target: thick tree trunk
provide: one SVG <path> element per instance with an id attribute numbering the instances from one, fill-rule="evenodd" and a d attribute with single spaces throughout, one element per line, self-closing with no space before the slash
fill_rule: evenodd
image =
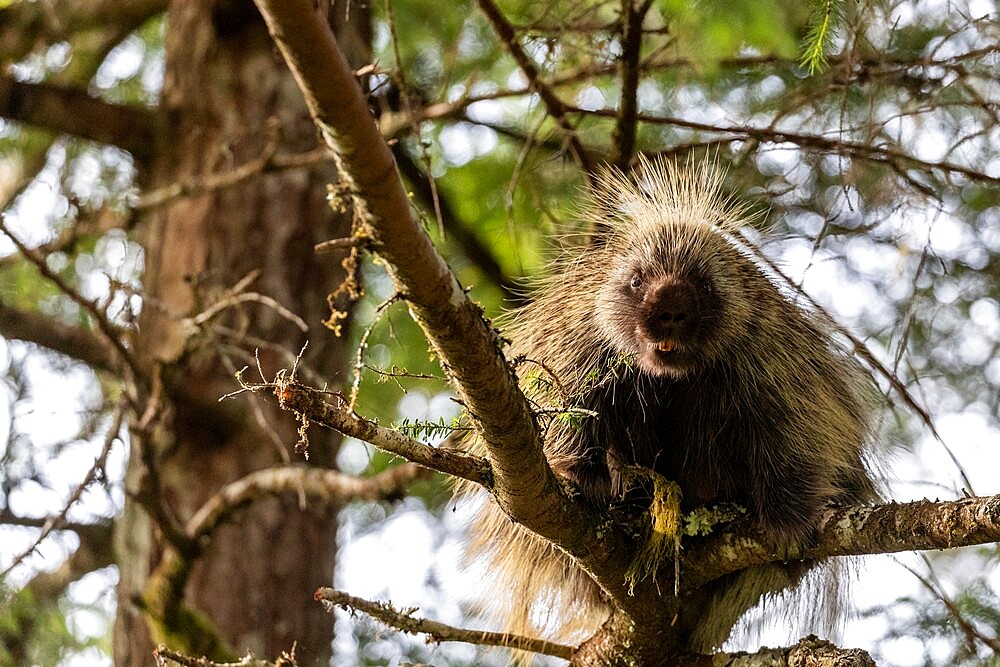
<path id="1" fill-rule="evenodd" d="M 238 353 L 227 366 L 223 352 L 232 339 L 203 333 L 191 336 L 180 320 L 198 314 L 251 272 L 261 273 L 248 289 L 271 297 L 303 318 L 310 328 L 308 335 L 266 305 L 252 301 L 226 309 L 214 322 L 296 353 L 308 338 L 307 362 L 337 385 L 347 365 L 345 343 L 320 324 L 329 314 L 326 297 L 342 280 L 341 256 L 314 254 L 313 243 L 350 234 L 349 218 L 335 215 L 327 204 L 325 184 L 338 180 L 332 167 L 322 171 L 295 170 L 254 177 L 234 187 L 175 200 L 145 219 L 145 297 L 136 347 L 143 366 L 152 373 L 159 366 L 165 398 L 152 431 L 134 429 L 127 481 L 129 496 L 117 536 L 120 583 L 115 638 L 116 665 L 149 665 L 152 642 L 148 620 L 136 602 L 166 546 L 153 521 L 132 497 L 149 483 L 140 451 L 154 452 L 161 479 L 157 498 L 182 525 L 220 486 L 289 457 L 273 436 L 290 451 L 296 440 L 294 421 L 253 395 L 218 402 L 219 397 L 236 389 L 232 370 L 248 364 Z M 240 2 L 207 3 L 180 0 L 170 3 L 162 107 L 169 117 L 170 136 L 160 137 L 157 162 L 146 178 L 151 187 L 194 182 L 259 158 L 276 130 L 280 139 L 278 153 L 302 152 L 317 147 L 316 131 L 293 81 L 252 4 Z M 300 665 L 329 662 L 333 619 L 311 598 L 315 588 L 333 580 L 337 510 L 301 507 L 296 498 L 258 502 L 217 533 L 190 576 L 184 602 L 207 618 L 233 650 L 271 658 L 295 644 Z M 312 464 L 332 466 L 337 443 L 314 434 L 310 452 Z M 263 370 L 270 374 L 289 363 L 277 351 L 260 349 Z M 263 428 L 250 406 L 256 400 L 268 428 Z M 363 10 L 355 5 L 351 22 L 368 21 Z M 252 352 L 257 343 L 244 343 L 241 348 Z"/>

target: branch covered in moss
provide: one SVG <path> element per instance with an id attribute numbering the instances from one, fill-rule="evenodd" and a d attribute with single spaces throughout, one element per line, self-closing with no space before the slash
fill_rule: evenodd
<path id="1" fill-rule="evenodd" d="M 223 656 L 223 660 L 236 659 L 233 650 L 225 644 L 208 619 L 184 603 L 184 591 L 197 558 L 210 543 L 214 532 L 238 511 L 263 498 L 297 494 L 315 502 L 338 505 L 354 500 L 402 498 L 406 484 L 424 474 L 415 466 L 403 465 L 390 468 L 370 478 L 356 478 L 332 470 L 307 467 L 278 467 L 256 471 L 223 487 L 190 518 L 185 527 L 185 548 L 170 548 L 149 579 L 140 603 L 149 618 L 154 640 L 167 644 L 188 654 Z"/>
<path id="2" fill-rule="evenodd" d="M 819 559 L 838 556 L 852 556 L 932 549 L 944 549 L 1000 542 L 1000 495 L 973 497 L 950 501 L 922 501 L 841 508 L 829 511 L 820 525 L 815 543 L 807 546 L 792 543 L 780 546 L 781 554 L 761 543 L 747 526 L 738 526 L 693 544 L 683 550 L 681 590 L 689 590 L 719 576 L 754 565 L 788 559 Z"/>

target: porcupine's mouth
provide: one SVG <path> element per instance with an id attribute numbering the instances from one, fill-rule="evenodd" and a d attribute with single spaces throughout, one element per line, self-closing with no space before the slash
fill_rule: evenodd
<path id="1" fill-rule="evenodd" d="M 678 344 L 675 339 L 667 338 L 654 342 L 650 342 L 638 356 L 639 363 L 645 371 L 653 375 L 680 377 L 688 373 L 694 365 L 694 359 L 691 353 Z"/>

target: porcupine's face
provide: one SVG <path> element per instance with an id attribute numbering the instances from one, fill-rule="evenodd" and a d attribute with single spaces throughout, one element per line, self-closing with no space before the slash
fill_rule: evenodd
<path id="1" fill-rule="evenodd" d="M 607 343 L 618 352 L 635 356 L 636 365 L 641 371 L 654 376 L 680 378 L 711 362 L 723 306 L 719 280 L 725 278 L 710 264 L 693 259 L 701 257 L 706 249 L 686 234 L 678 236 L 675 230 L 666 229 L 643 243 L 634 245 L 616 261 L 608 281 L 598 294 L 596 308 L 599 327 Z"/>

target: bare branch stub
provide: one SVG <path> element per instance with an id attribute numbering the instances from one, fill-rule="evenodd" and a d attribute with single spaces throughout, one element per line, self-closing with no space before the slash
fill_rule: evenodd
<path id="1" fill-rule="evenodd" d="M 482 458 L 459 451 L 432 447 L 395 430 L 379 426 L 355 414 L 348 407 L 343 397 L 303 386 L 292 380 L 282 378 L 272 385 L 281 406 L 307 418 L 313 422 L 367 442 L 389 453 L 394 454 L 419 465 L 480 484 L 490 485 L 492 476 L 489 464 Z M 330 404 L 325 400 L 325 396 L 333 396 L 338 405 Z"/>

